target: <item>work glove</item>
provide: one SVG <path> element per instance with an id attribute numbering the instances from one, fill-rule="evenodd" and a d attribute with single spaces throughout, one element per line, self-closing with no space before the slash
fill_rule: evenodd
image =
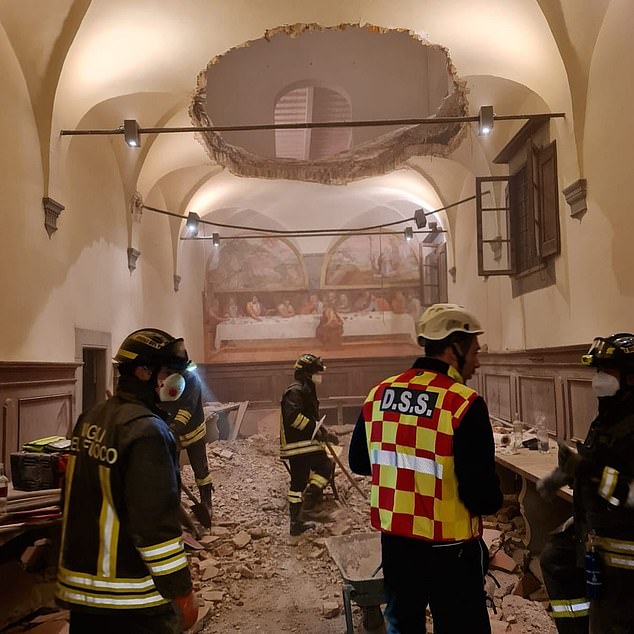
<path id="1" fill-rule="evenodd" d="M 544 500 L 549 501 L 554 500 L 558 491 L 563 486 L 572 484 L 572 478 L 564 471 L 559 466 L 547 475 L 536 483 L 536 487 L 537 491 Z"/>
<path id="2" fill-rule="evenodd" d="M 323 425 L 317 432 L 316 437 L 319 441 L 328 443 L 333 444 L 339 444 L 339 439 L 337 435 L 328 431 Z"/>
<path id="3" fill-rule="evenodd" d="M 583 460 L 579 454 L 572 451 L 568 445 L 563 440 L 558 440 L 558 468 L 562 471 L 569 477 L 571 481 L 575 478 L 576 473 L 579 466 Z"/>
<path id="4" fill-rule="evenodd" d="M 198 617 L 198 604 L 196 596 L 192 590 L 188 594 L 177 597 L 174 601 L 176 609 L 180 619 L 183 630 L 187 630 L 195 624 Z"/>

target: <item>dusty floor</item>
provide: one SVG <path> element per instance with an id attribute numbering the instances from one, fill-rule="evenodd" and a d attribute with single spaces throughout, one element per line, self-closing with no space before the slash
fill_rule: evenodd
<path id="1" fill-rule="evenodd" d="M 345 619 L 341 609 L 341 575 L 325 549 L 324 539 L 333 534 L 368 531 L 368 520 L 365 502 L 341 475 L 337 476 L 338 493 L 346 505 L 336 503 L 329 488 L 326 503 L 337 519 L 335 523 L 309 531 L 299 538 L 290 538 L 286 496 L 289 476 L 278 457 L 279 440 L 259 435 L 231 443 L 217 442 L 210 446 L 209 461 L 214 480 L 214 526 L 210 534 L 218 539 L 207 545 L 213 568 L 213 578 L 200 581 L 200 595 L 219 599 L 220 594 L 210 595 L 211 590 L 223 592 L 221 601 L 205 602 L 210 608 L 210 617 L 203 632 L 295 632 L 305 634 L 345 633 Z M 192 560 L 195 576 L 201 577 L 207 561 L 193 551 Z M 238 535 L 246 533 L 251 538 L 242 549 Z M 362 617 L 355 607 L 355 624 L 359 626 Z M 192 477 L 186 466 L 183 474 L 186 481 Z"/>
<path id="2" fill-rule="evenodd" d="M 209 445 L 209 461 L 215 484 L 214 505 L 214 525 L 210 535 L 201 538 L 205 551 L 191 551 L 191 561 L 197 590 L 206 603 L 202 609 L 207 612 L 201 631 L 205 633 L 238 632 L 272 634 L 279 632 L 294 632 L 300 634 L 343 634 L 346 630 L 341 597 L 341 574 L 328 553 L 324 542 L 328 536 L 370 531 L 367 502 L 352 487 L 339 470 L 335 481 L 342 502 L 336 502 L 328 488 L 327 503 L 337 521 L 307 532 L 299 538 L 291 538 L 288 533 L 288 516 L 286 500 L 288 475 L 278 456 L 278 439 L 259 434 L 231 443 L 220 441 Z M 548 634 L 555 630 L 541 603 L 528 602 L 519 608 L 533 611 L 523 625 L 521 616 L 503 629 L 498 626 L 494 631 L 521 634 L 539 631 Z M 356 634 L 364 631 L 360 609 L 354 605 L 353 616 Z M 350 434 L 341 435 L 344 464 Z M 192 477 L 189 467 L 184 467 L 184 480 L 191 485 Z M 365 478 L 357 478 L 361 488 L 367 490 Z"/>

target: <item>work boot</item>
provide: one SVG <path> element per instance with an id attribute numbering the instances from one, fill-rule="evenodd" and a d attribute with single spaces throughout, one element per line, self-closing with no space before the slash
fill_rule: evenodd
<path id="1" fill-rule="evenodd" d="M 212 493 L 214 489 L 212 484 L 210 483 L 199 486 L 199 491 L 201 502 L 209 512 L 210 517 L 212 517 Z"/>
<path id="2" fill-rule="evenodd" d="M 289 503 L 290 525 L 290 536 L 296 536 L 300 535 L 307 530 L 315 527 L 315 522 L 306 522 L 300 521 L 299 516 L 302 504 L 300 503 Z"/>
<path id="3" fill-rule="evenodd" d="M 322 489 L 313 484 L 309 484 L 303 493 L 303 500 L 299 516 L 300 521 L 327 522 L 332 519 L 329 513 L 324 510 L 318 508 L 321 502 L 323 495 Z"/>

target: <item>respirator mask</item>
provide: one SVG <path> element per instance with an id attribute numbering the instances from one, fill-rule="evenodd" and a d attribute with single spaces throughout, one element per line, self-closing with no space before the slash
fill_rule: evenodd
<path id="1" fill-rule="evenodd" d="M 618 379 L 612 375 L 604 372 L 598 371 L 594 376 L 592 380 L 592 388 L 597 398 L 610 397 L 614 396 L 620 388 L 620 383 Z"/>
<path id="2" fill-rule="evenodd" d="M 311 376 L 313 383 L 317 385 L 322 383 L 322 375 L 318 373 L 315 374 Z"/>
<path id="3" fill-rule="evenodd" d="M 159 380 L 157 389 L 160 402 L 169 402 L 178 400 L 184 392 L 186 384 L 184 377 L 178 373 L 173 373 L 164 378 L 166 379 Z"/>

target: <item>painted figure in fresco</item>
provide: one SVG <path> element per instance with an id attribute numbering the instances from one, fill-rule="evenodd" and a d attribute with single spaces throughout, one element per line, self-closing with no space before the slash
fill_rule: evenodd
<path id="1" fill-rule="evenodd" d="M 352 307 L 347 294 L 343 292 L 340 293 L 336 304 L 336 308 L 338 312 L 351 312 Z"/>
<path id="2" fill-rule="evenodd" d="M 363 291 L 354 301 L 353 308 L 355 312 L 364 312 L 369 310 L 370 308 L 371 297 L 369 291 Z"/>
<path id="3" fill-rule="evenodd" d="M 395 291 L 392 297 L 391 308 L 394 313 L 401 314 L 405 313 L 407 310 L 407 299 L 401 290 Z"/>
<path id="4" fill-rule="evenodd" d="M 291 299 L 286 298 L 283 302 L 279 304 L 277 309 L 280 316 L 285 317 L 291 317 L 296 314 L 295 310 L 290 300 Z"/>
<path id="5" fill-rule="evenodd" d="M 230 318 L 234 318 L 240 316 L 240 310 L 236 300 L 235 296 L 230 296 L 228 302 L 226 316 Z"/>
<path id="6" fill-rule="evenodd" d="M 318 307 L 321 303 L 319 300 L 318 295 L 313 293 L 308 296 L 304 297 L 304 302 L 299 310 L 299 314 L 314 314 L 319 312 Z"/>
<path id="7" fill-rule="evenodd" d="M 263 312 L 262 306 L 257 296 L 253 295 L 252 299 L 246 304 L 246 312 L 247 316 L 257 320 L 261 320 Z"/>
<path id="8" fill-rule="evenodd" d="M 220 303 L 217 297 L 212 295 L 207 303 L 206 318 L 206 328 L 208 335 L 209 346 L 211 350 L 215 350 L 215 345 L 216 333 L 218 324 L 227 320 L 227 318 L 223 315 L 220 307 Z"/>
<path id="9" fill-rule="evenodd" d="M 411 316 L 416 320 L 421 313 L 421 304 L 420 300 L 415 293 L 411 293 L 408 302 L 408 311 Z"/>
<path id="10" fill-rule="evenodd" d="M 380 294 L 371 294 L 370 309 L 372 311 L 380 312 L 391 311 L 391 306 L 388 300 Z"/>
<path id="11" fill-rule="evenodd" d="M 316 337 L 324 346 L 336 346 L 341 345 L 343 333 L 343 319 L 339 316 L 334 307 L 330 305 L 326 305 L 324 309 L 319 323 L 316 330 Z"/>

